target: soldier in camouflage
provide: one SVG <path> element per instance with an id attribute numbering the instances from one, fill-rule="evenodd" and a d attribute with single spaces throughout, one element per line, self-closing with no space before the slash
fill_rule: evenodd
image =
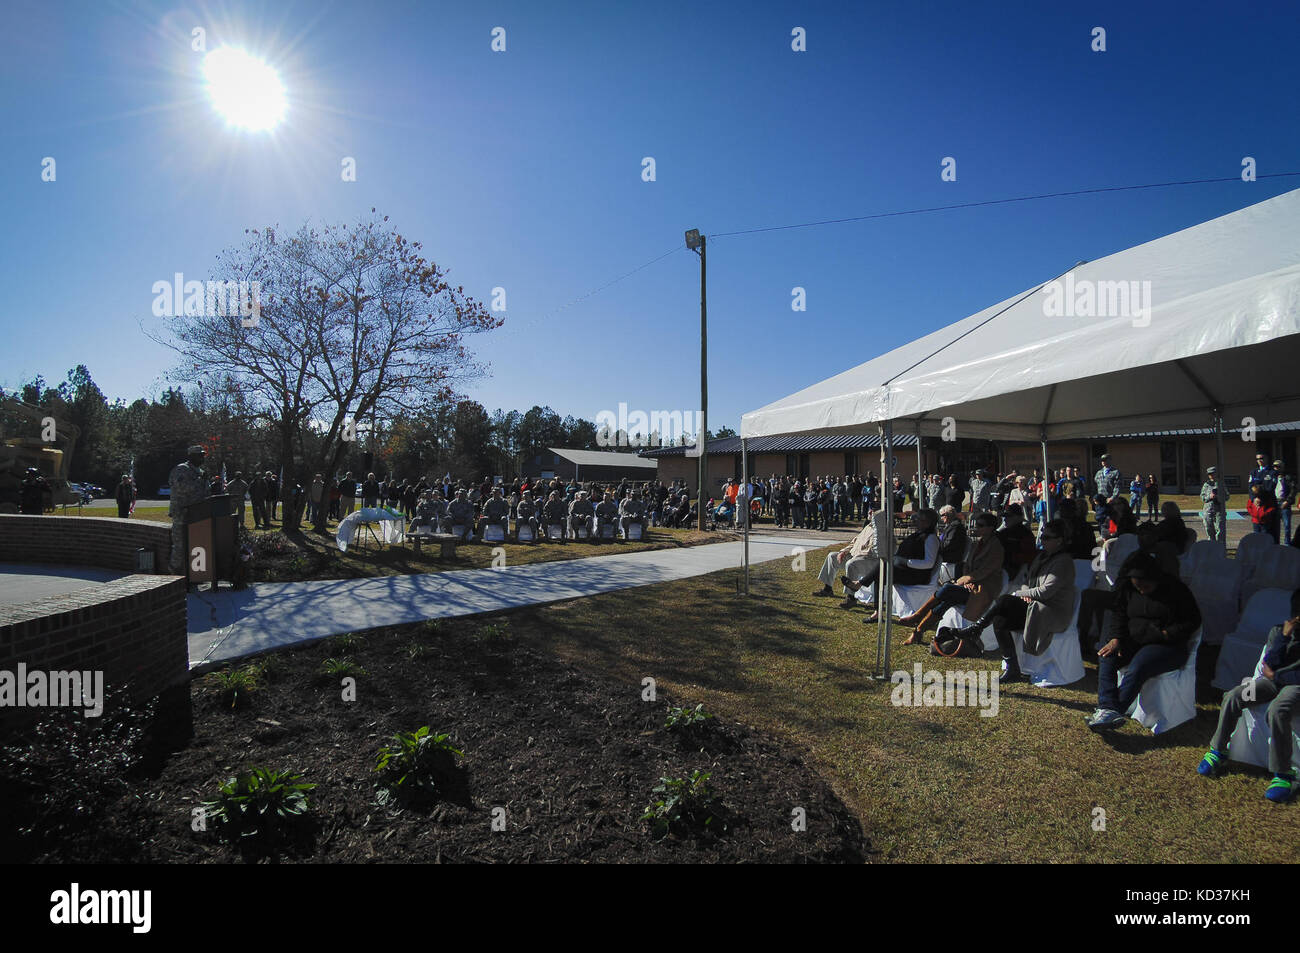
<path id="1" fill-rule="evenodd" d="M 595 511 L 586 491 L 581 489 L 569 508 L 569 521 L 570 535 L 575 539 L 579 537 L 578 528 L 584 528 L 589 539 L 592 533 Z"/>
<path id="2" fill-rule="evenodd" d="M 473 504 L 469 501 L 466 490 L 460 488 L 456 493 L 455 499 L 448 504 L 447 523 L 449 527 L 464 526 L 467 541 L 472 538 L 475 522 L 475 509 Z"/>
<path id="3" fill-rule="evenodd" d="M 568 535 L 566 523 L 568 514 L 568 506 L 558 489 L 552 491 L 543 509 L 543 516 L 542 527 L 544 532 L 548 532 L 550 525 L 557 525 L 561 527 L 561 540 L 566 539 Z"/>
<path id="4" fill-rule="evenodd" d="M 498 524 L 502 526 L 504 535 L 509 534 L 509 518 L 510 506 L 504 498 L 500 487 L 494 487 L 490 497 L 484 502 L 478 529 L 480 537 L 485 536 L 485 529 L 488 524 Z"/>
<path id="5" fill-rule="evenodd" d="M 629 538 L 629 526 L 634 523 L 640 524 L 642 535 L 644 535 L 645 527 L 646 506 L 640 490 L 635 490 L 620 506 L 620 526 L 624 540 Z"/>
<path id="6" fill-rule="evenodd" d="M 602 501 L 595 506 L 596 526 L 596 538 L 603 538 L 604 526 L 608 525 L 611 529 L 611 538 L 617 538 L 617 523 L 619 512 L 618 507 L 614 500 L 613 491 L 605 490 Z"/>
<path id="7" fill-rule="evenodd" d="M 526 525 L 531 528 L 532 538 L 535 542 L 538 535 L 538 521 L 537 516 L 538 508 L 532 497 L 532 492 L 524 489 L 518 502 L 516 510 L 516 536 L 519 537 L 519 530 Z"/>
<path id="8" fill-rule="evenodd" d="M 184 576 L 188 561 L 186 549 L 185 514 L 187 507 L 208 498 L 208 484 L 202 468 L 206 452 L 202 446 L 195 445 L 188 448 L 188 461 L 176 465 L 172 470 L 169 477 L 170 494 L 169 515 L 172 521 L 172 544 L 169 568 L 172 573 Z"/>

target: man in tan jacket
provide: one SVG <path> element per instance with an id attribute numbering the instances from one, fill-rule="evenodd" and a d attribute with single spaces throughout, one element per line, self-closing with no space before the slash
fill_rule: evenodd
<path id="1" fill-rule="evenodd" d="M 884 509 L 873 512 L 872 518 L 849 546 L 841 551 L 829 553 L 818 576 L 824 587 L 813 594 L 819 596 L 834 596 L 832 584 L 837 576 L 855 583 L 870 573 L 879 563 L 878 539 L 887 531 Z M 844 605 L 851 608 L 855 603 L 852 592 L 846 587 Z"/>

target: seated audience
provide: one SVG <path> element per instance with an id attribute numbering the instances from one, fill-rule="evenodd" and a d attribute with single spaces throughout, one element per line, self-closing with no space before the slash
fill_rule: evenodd
<path id="1" fill-rule="evenodd" d="M 968 632 L 970 637 L 975 638 L 992 625 L 1003 657 L 1004 667 L 999 679 L 1002 684 L 1027 680 L 1020 669 L 1012 632 L 1022 629 L 1025 654 L 1040 655 L 1048 649 L 1054 636 L 1069 627 L 1074 606 L 1075 576 L 1073 560 L 1064 548 L 1065 525 L 1058 519 L 1048 522 L 1043 528 L 1040 538 L 1042 549 L 1029 565 L 1025 584 L 1011 593 L 999 596 Z"/>
<path id="2" fill-rule="evenodd" d="M 865 577 L 879 562 L 878 541 L 884 529 L 884 510 L 875 512 L 872 518 L 849 546 L 844 549 L 828 554 L 818 577 L 824 586 L 815 592 L 816 596 L 834 596 L 833 581 L 838 577 L 845 588 L 844 601 L 840 604 L 845 608 L 851 608 L 854 604 L 853 594 L 856 590 L 850 587 Z"/>
<path id="3" fill-rule="evenodd" d="M 640 524 L 643 538 L 645 531 L 646 506 L 640 490 L 636 490 L 619 505 L 619 525 L 623 539 L 629 539 L 629 527 L 633 524 Z"/>
<path id="4" fill-rule="evenodd" d="M 570 535 L 575 539 L 579 537 L 579 529 L 584 530 L 589 538 L 593 534 L 595 513 L 594 507 L 588 497 L 588 490 L 578 490 L 569 508 L 569 523 Z"/>
<path id="5" fill-rule="evenodd" d="M 998 520 L 992 513 L 981 512 L 974 521 L 974 539 L 965 563 L 965 574 L 943 587 L 913 614 L 899 619 L 901 625 L 915 628 L 915 632 L 902 644 L 916 644 L 932 621 L 937 629 L 938 622 L 952 606 L 962 606 L 965 619 L 972 621 L 978 619 L 989 607 L 1001 588 L 1004 570 L 1004 555 L 1002 545 L 995 532 Z"/>
<path id="6" fill-rule="evenodd" d="M 618 507 L 614 500 L 614 491 L 605 490 L 601 502 L 595 505 L 596 529 L 596 539 L 602 538 L 605 525 L 610 527 L 612 536 L 617 539 L 617 525 L 619 513 Z"/>
<path id="7" fill-rule="evenodd" d="M 1189 588 L 1177 577 L 1161 572 L 1154 556 L 1142 553 L 1129 568 L 1127 574 L 1129 584 L 1116 590 L 1105 642 L 1098 650 L 1098 708 L 1086 721 L 1093 731 L 1112 730 L 1122 725 L 1143 684 L 1151 678 L 1181 668 L 1188 659 L 1188 641 L 1201 623 L 1201 613 Z M 1124 666 L 1130 667 L 1123 684 L 1119 685 L 1119 669 Z"/>
<path id="8" fill-rule="evenodd" d="M 899 544 L 893 558 L 893 585 L 898 586 L 928 585 L 939 558 L 939 538 L 936 533 L 937 515 L 934 510 L 926 508 L 917 512 L 914 517 L 915 530 Z M 864 587 L 874 587 L 878 580 L 881 568 L 878 560 L 876 565 L 870 568 L 859 581 L 841 579 L 847 590 L 855 594 Z M 878 609 L 863 619 L 867 624 L 878 621 Z M 881 601 L 890 597 L 884 594 Z"/>

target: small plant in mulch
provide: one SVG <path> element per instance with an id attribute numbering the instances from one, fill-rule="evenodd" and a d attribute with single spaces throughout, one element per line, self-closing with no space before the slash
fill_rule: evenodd
<path id="1" fill-rule="evenodd" d="M 399 732 L 393 736 L 393 743 L 381 748 L 374 771 L 378 776 L 377 800 L 382 805 L 398 804 L 417 807 L 425 806 L 439 799 L 454 777 L 457 757 L 463 757 L 463 753 L 452 745 L 449 733 L 431 734 L 429 726 L 423 726 L 413 733 Z"/>
<path id="2" fill-rule="evenodd" d="M 317 786 L 304 782 L 301 774 L 253 768 L 246 774 L 228 779 L 218 790 L 216 797 L 203 802 L 206 818 L 214 822 L 219 836 L 248 848 L 266 848 L 305 833 L 308 828 L 310 805 L 306 794 Z"/>
<path id="3" fill-rule="evenodd" d="M 282 555 L 291 551 L 296 548 L 283 533 L 278 531 L 258 534 L 254 535 L 253 540 L 254 559 L 261 557 Z"/>
<path id="4" fill-rule="evenodd" d="M 715 717 L 713 714 L 706 712 L 702 703 L 692 708 L 677 706 L 670 708 L 664 727 L 671 731 L 683 731 L 704 726 L 707 722 Z"/>
<path id="5" fill-rule="evenodd" d="M 406 650 L 408 658 L 412 660 L 417 660 L 423 658 L 432 651 L 432 647 L 427 644 L 416 639 L 412 639 L 407 643 Z"/>
<path id="6" fill-rule="evenodd" d="M 369 673 L 350 657 L 344 656 L 342 657 L 330 657 L 322 661 L 319 671 L 320 676 L 335 679 L 345 677 L 360 677 Z"/>
<path id="7" fill-rule="evenodd" d="M 732 743 L 728 737 L 720 728 L 719 722 L 713 714 L 706 711 L 702 703 L 692 707 L 678 706 L 670 708 L 664 724 L 665 730 L 684 748 L 696 750 L 706 748 L 715 752 L 731 749 Z"/>
<path id="8" fill-rule="evenodd" d="M 660 778 L 660 783 L 652 789 L 653 800 L 647 805 L 641 819 L 649 824 L 655 837 L 662 838 L 671 834 L 679 837 L 715 835 L 725 832 L 727 825 L 726 813 L 719 799 L 707 784 L 711 774 L 695 769 L 688 778 Z"/>
<path id="9" fill-rule="evenodd" d="M 247 704 L 251 694 L 259 688 L 259 678 L 261 671 L 258 665 L 251 664 L 235 668 L 230 668 L 214 673 L 214 679 L 220 688 L 222 702 L 232 710 Z"/>
<path id="10" fill-rule="evenodd" d="M 331 637 L 327 643 L 331 651 L 342 654 L 346 654 L 357 651 L 362 645 L 362 638 L 355 633 L 350 632 Z"/>
<path id="11" fill-rule="evenodd" d="M 511 636 L 509 621 L 504 619 L 498 622 L 485 624 L 478 628 L 477 634 L 480 639 L 491 642 L 503 642 L 509 640 Z"/>
<path id="12" fill-rule="evenodd" d="M 279 680 L 284 674 L 286 670 L 286 665 L 283 655 L 275 653 L 264 656 L 255 662 L 249 664 L 256 673 L 259 681 L 266 682 L 274 682 Z"/>

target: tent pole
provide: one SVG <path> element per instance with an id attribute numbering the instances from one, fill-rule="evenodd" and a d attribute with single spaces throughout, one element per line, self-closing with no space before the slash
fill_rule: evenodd
<path id="1" fill-rule="evenodd" d="M 917 494 L 914 509 L 918 510 L 924 507 L 922 502 L 925 494 L 925 490 L 922 481 L 922 474 L 923 470 L 922 459 L 922 448 L 920 422 L 918 418 L 916 426 L 916 447 L 917 469 Z"/>
<path id="2" fill-rule="evenodd" d="M 748 470 L 747 461 L 747 439 L 742 436 L 741 441 L 742 467 L 742 485 L 745 491 L 745 513 L 740 513 L 738 507 L 737 518 L 744 519 L 743 530 L 744 596 L 749 597 L 749 539 L 750 507 Z"/>
<path id="3" fill-rule="evenodd" d="M 881 461 L 883 500 L 885 515 L 884 523 L 885 527 L 884 539 L 877 538 L 877 550 L 880 561 L 880 570 L 877 577 L 877 651 L 875 677 L 881 679 L 889 679 L 890 653 L 891 617 L 886 600 L 892 595 L 893 518 L 892 469 L 892 422 L 887 421 L 878 426 L 881 443 Z"/>
<path id="4" fill-rule="evenodd" d="M 1226 481 L 1223 436 L 1223 421 L 1221 408 L 1215 407 L 1214 412 L 1215 433 L 1216 441 L 1216 478 L 1226 490 Z M 1226 555 L 1227 547 L 1227 515 L 1225 506 L 1224 520 L 1220 537 L 1221 544 Z"/>
<path id="5" fill-rule="evenodd" d="M 1043 482 L 1044 524 L 1051 519 L 1051 494 L 1049 486 L 1050 480 L 1048 467 L 1047 442 L 1045 431 L 1041 431 L 1041 446 L 1043 461 Z M 1040 526 L 1040 536 L 1044 527 Z"/>

